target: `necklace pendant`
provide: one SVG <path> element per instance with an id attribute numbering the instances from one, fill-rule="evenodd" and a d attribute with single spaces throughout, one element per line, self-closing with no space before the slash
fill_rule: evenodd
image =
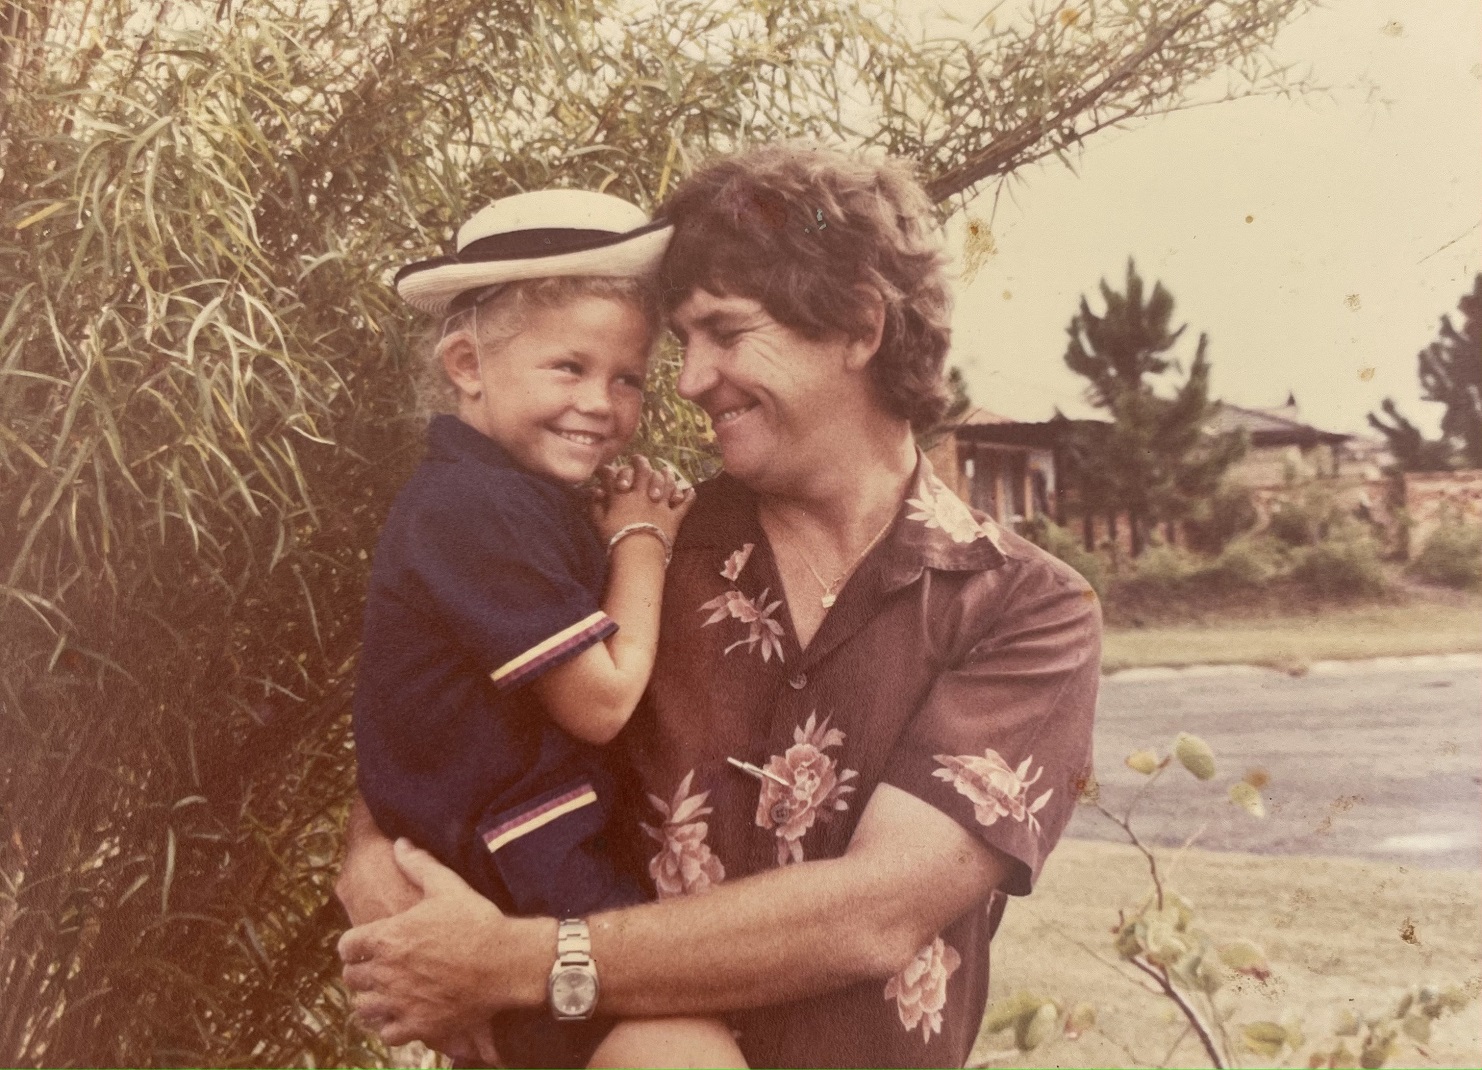
<path id="1" fill-rule="evenodd" d="M 830 609 L 835 603 L 836 599 L 836 595 L 832 593 L 825 593 L 821 599 L 821 603 L 824 609 Z"/>

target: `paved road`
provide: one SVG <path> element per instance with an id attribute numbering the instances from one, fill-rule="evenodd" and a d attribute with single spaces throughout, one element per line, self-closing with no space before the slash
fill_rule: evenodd
<path id="1" fill-rule="evenodd" d="M 1221 766 L 1214 781 L 1198 783 L 1180 767 L 1170 768 L 1140 805 L 1132 823 L 1142 837 L 1163 844 L 1179 844 L 1207 819 L 1200 847 L 1253 852 L 1359 856 L 1431 868 L 1482 868 L 1482 675 L 1473 656 L 1318 664 L 1310 675 L 1298 678 L 1254 668 L 1143 671 L 1112 676 L 1103 683 L 1097 732 L 1097 772 L 1103 803 L 1119 813 L 1143 777 L 1124 766 L 1126 754 L 1149 746 L 1166 755 L 1178 731 L 1197 733 L 1211 745 Z M 1251 769 L 1263 770 L 1272 778 L 1263 791 L 1269 813 L 1265 820 L 1255 821 L 1225 799 L 1229 783 Z M 1091 808 L 1081 807 L 1066 834 L 1077 838 L 1117 840 L 1123 833 Z"/>

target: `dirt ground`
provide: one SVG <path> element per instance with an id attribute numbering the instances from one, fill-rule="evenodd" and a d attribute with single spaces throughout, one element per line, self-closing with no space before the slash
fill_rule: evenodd
<path id="1" fill-rule="evenodd" d="M 1264 946 L 1274 972 L 1270 981 L 1220 998 L 1234 1007 L 1233 1024 L 1280 1019 L 1289 1010 L 1300 1014 L 1310 1041 L 1326 1041 L 1342 1008 L 1375 1013 L 1388 1008 L 1407 986 L 1427 982 L 1464 985 L 1474 997 L 1482 993 L 1482 877 L 1476 870 L 1442 871 L 1342 858 L 1255 855 L 1188 850 L 1175 862 L 1168 883 L 1195 903 L 1201 926 L 1219 941 L 1244 936 Z M 1073 1041 L 1060 1038 L 1026 1056 L 1013 1051 L 1009 1034 L 981 1038 L 971 1063 L 1010 1067 L 1210 1066 L 1192 1036 L 1170 1051 L 1183 1026 L 1166 1000 L 1139 987 L 1112 950 L 1110 930 L 1121 906 L 1136 906 L 1148 889 L 1145 863 L 1130 846 L 1067 839 L 1050 858 L 1033 897 L 1012 901 L 994 945 L 991 1001 L 1003 1000 L 1021 988 L 1071 1004 L 1090 1001 L 1097 1009 L 1097 1030 Z M 1423 1053 L 1406 1039 L 1396 1047 L 1391 1066 L 1482 1067 L 1482 1003 L 1474 1002 L 1459 1014 L 1439 1021 Z M 1248 1052 L 1240 1054 L 1241 1066 L 1273 1065 Z M 1307 1050 L 1276 1065 L 1306 1066 Z"/>

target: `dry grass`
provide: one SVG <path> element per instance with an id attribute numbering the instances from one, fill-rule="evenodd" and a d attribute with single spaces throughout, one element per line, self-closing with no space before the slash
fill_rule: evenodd
<path id="1" fill-rule="evenodd" d="M 1270 857 L 1189 850 L 1173 868 L 1171 883 L 1196 904 L 1201 923 L 1216 939 L 1250 938 L 1265 946 L 1274 970 L 1271 980 L 1225 997 L 1235 1009 L 1234 1023 L 1280 1019 L 1287 1010 L 1301 1014 L 1309 1041 L 1321 1044 L 1341 1009 L 1375 1013 L 1387 1008 L 1405 987 L 1421 983 L 1462 984 L 1474 997 L 1482 987 L 1482 888 L 1477 871 L 1433 871 L 1340 858 Z M 1011 902 L 995 944 L 991 999 L 997 1001 L 1022 988 L 1071 1004 L 1086 1000 L 1098 1008 L 1098 1030 L 1075 1041 L 1057 1040 L 1027 1056 L 997 1050 L 1009 1044 L 1005 1035 L 981 1038 L 974 1059 L 1002 1066 L 1119 1067 L 1142 1065 L 1208 1066 L 1192 1037 L 1174 1045 L 1183 1025 L 1172 1020 L 1167 1002 L 1118 975 L 1132 972 L 1117 962 L 1110 935 L 1119 907 L 1137 905 L 1147 886 L 1146 868 L 1130 846 L 1065 840 L 1050 860 L 1032 898 Z M 1482 1066 L 1482 1019 L 1474 1002 L 1458 1015 L 1440 1020 L 1424 1053 L 1407 1041 L 1396 1048 L 1392 1066 Z M 1306 1050 L 1287 1065 L 1306 1064 Z M 1414 943 L 1401 935 L 1408 922 Z"/>
<path id="2" fill-rule="evenodd" d="M 1298 671 L 1315 661 L 1482 651 L 1482 599 L 1472 598 L 1445 603 L 1426 601 L 1334 608 L 1315 614 L 1237 618 L 1142 627 L 1108 627 L 1105 638 L 1103 668 L 1107 672 L 1136 667 L 1205 664 L 1253 664 Z"/>

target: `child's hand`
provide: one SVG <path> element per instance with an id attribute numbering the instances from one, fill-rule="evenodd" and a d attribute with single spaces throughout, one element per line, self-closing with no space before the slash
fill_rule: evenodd
<path id="1" fill-rule="evenodd" d="M 650 522 L 660 528 L 671 540 L 676 537 L 681 521 L 693 503 L 694 491 L 687 486 L 680 486 L 671 472 L 662 468 L 656 470 L 646 457 L 638 456 L 632 466 L 605 467 L 600 473 L 602 491 L 594 507 L 594 521 L 603 538 L 607 539 L 627 525 Z"/>

